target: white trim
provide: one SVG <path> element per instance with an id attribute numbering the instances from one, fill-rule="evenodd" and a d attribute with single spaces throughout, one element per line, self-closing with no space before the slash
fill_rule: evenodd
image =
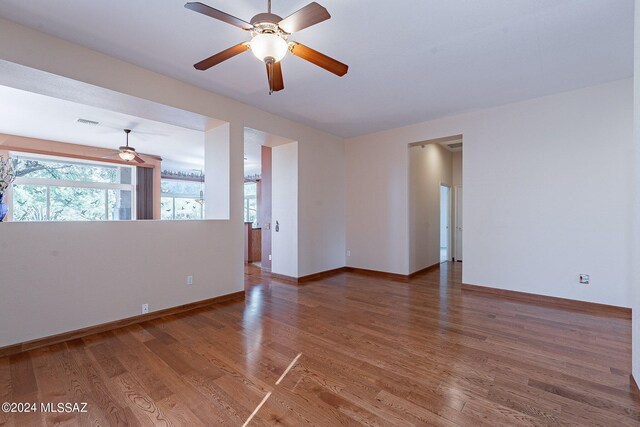
<path id="1" fill-rule="evenodd" d="M 452 244 L 452 206 L 453 190 L 451 185 L 441 181 L 439 187 L 440 191 L 439 198 L 441 202 L 442 196 L 442 187 L 447 188 L 447 200 L 448 204 L 447 209 L 447 236 L 446 261 L 451 261 L 453 257 Z M 442 206 L 438 205 L 440 206 L 440 221 L 442 221 Z M 440 262 L 444 262 L 442 261 L 440 252 L 441 248 L 441 238 L 440 240 L 440 248 L 439 252 Z M 442 231 L 441 228 L 442 224 L 440 224 L 440 235 Z"/>
<path id="2" fill-rule="evenodd" d="M 58 187 L 88 188 L 97 189 L 106 189 L 135 191 L 135 184 L 106 183 L 69 180 L 64 180 L 44 178 L 37 178 L 21 177 L 14 180 L 14 185 L 34 185 Z"/>
<path id="3" fill-rule="evenodd" d="M 453 237 L 455 246 L 454 257 L 455 261 L 462 261 L 463 254 L 462 250 L 465 244 L 459 245 L 458 237 L 464 238 L 463 229 L 464 225 L 463 223 L 462 228 L 459 223 L 459 216 L 458 211 L 460 208 L 458 201 L 458 195 L 461 190 L 462 192 L 463 185 L 455 185 L 454 188 L 454 194 L 453 198 L 454 208 L 454 222 L 455 228 Z M 464 206 L 461 207 L 464 209 Z"/>
<path id="4" fill-rule="evenodd" d="M 163 192 L 165 193 L 161 193 L 161 197 L 165 197 L 170 198 L 168 197 L 180 198 L 193 199 L 197 199 L 201 196 L 198 194 L 181 193 L 177 193 Z"/>
<path id="5" fill-rule="evenodd" d="M 109 166 L 116 168 L 121 172 L 122 168 L 131 168 L 131 184 L 127 184 L 103 182 L 91 182 L 72 180 L 65 180 L 49 178 L 25 177 L 16 178 L 12 185 L 29 185 L 42 186 L 47 189 L 46 200 L 46 208 L 47 222 L 56 222 L 51 220 L 51 187 L 95 189 L 104 191 L 105 211 L 104 220 L 96 220 L 99 221 L 114 221 L 115 219 L 109 217 L 109 190 L 120 191 L 130 191 L 132 196 L 131 203 L 131 219 L 134 220 L 136 216 L 136 210 L 135 210 L 137 194 L 136 189 L 136 176 L 133 166 L 121 166 Z M 65 163 L 83 166 L 103 166 L 106 164 L 95 161 L 69 161 L 69 158 L 61 157 L 54 160 L 59 163 Z M 50 156 L 33 155 L 29 153 L 27 156 L 17 156 L 28 160 L 33 158 L 46 160 L 50 159 Z M 12 212 L 14 209 L 15 197 L 11 197 Z"/>

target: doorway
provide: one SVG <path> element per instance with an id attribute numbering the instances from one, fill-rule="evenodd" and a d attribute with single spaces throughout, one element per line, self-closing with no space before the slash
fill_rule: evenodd
<path id="1" fill-rule="evenodd" d="M 440 262 L 446 262 L 451 259 L 450 250 L 450 244 L 451 236 L 450 238 L 451 201 L 450 196 L 451 190 L 449 186 L 443 185 L 441 183 L 440 188 Z"/>
<path id="2" fill-rule="evenodd" d="M 456 197 L 455 188 L 462 185 L 462 157 L 463 153 L 462 134 L 427 141 L 417 142 L 409 144 L 409 204 L 408 209 L 409 231 L 409 249 L 408 272 L 412 274 L 436 266 L 441 263 L 451 261 L 456 257 L 457 250 L 461 250 L 461 243 L 456 246 L 456 236 L 455 231 L 456 219 L 455 215 Z"/>
<path id="3" fill-rule="evenodd" d="M 298 142 L 250 128 L 244 128 L 244 161 L 245 183 L 244 201 L 245 221 L 245 263 L 254 269 L 297 278 L 297 223 L 298 201 L 297 195 L 298 149 Z"/>
<path id="4" fill-rule="evenodd" d="M 463 198 L 462 195 L 462 185 L 455 186 L 455 255 L 454 260 L 460 262 L 462 261 L 463 240 L 462 203 Z"/>

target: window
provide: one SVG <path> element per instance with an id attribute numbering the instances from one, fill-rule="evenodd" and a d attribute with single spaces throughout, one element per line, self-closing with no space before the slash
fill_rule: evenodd
<path id="1" fill-rule="evenodd" d="M 258 228 L 257 207 L 257 182 L 245 182 L 244 187 L 244 221 L 253 223 L 252 228 Z"/>
<path id="2" fill-rule="evenodd" d="M 129 220 L 134 219 L 134 210 L 135 178 L 134 167 L 115 165 L 105 163 L 73 160 L 60 158 L 14 156 L 17 160 L 16 173 L 17 177 L 13 184 L 12 205 L 13 221 L 84 221 Z"/>
<path id="3" fill-rule="evenodd" d="M 175 179 L 163 178 L 161 181 L 161 190 L 162 194 L 161 201 L 161 218 L 164 220 L 198 220 L 204 218 L 204 202 L 203 197 L 202 182 L 180 179 Z"/>

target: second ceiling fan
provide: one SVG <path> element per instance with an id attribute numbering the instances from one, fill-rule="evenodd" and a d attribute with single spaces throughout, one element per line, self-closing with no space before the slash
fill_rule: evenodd
<path id="1" fill-rule="evenodd" d="M 339 76 L 346 75 L 349 66 L 297 42 L 287 40 L 291 34 L 326 20 L 331 17 L 327 10 L 317 3 L 313 2 L 283 19 L 278 15 L 271 13 L 271 0 L 268 0 L 268 11 L 255 16 L 248 22 L 218 10 L 199 2 L 192 2 L 185 4 L 186 8 L 230 24 L 250 32 L 252 39 L 248 42 L 243 42 L 216 54 L 195 64 L 194 67 L 199 70 L 205 70 L 248 50 L 252 50 L 255 56 L 266 64 L 267 75 L 269 84 L 269 93 L 284 89 L 284 85 L 280 61 L 289 52 Z"/>
<path id="2" fill-rule="evenodd" d="M 126 146 L 119 146 L 118 152 L 104 157 L 102 158 L 115 158 L 119 157 L 122 161 L 130 162 L 134 161 L 138 163 L 146 163 L 138 154 L 134 147 L 129 146 L 129 135 L 132 131 L 129 129 L 124 129 L 126 136 Z"/>

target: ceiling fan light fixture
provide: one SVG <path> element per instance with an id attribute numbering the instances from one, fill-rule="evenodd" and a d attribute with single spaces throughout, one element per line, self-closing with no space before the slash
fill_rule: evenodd
<path id="1" fill-rule="evenodd" d="M 278 62 L 284 58 L 288 50 L 288 44 L 283 38 L 276 34 L 270 33 L 262 33 L 254 36 L 250 42 L 250 46 L 253 53 L 258 59 L 266 63 L 271 61 Z"/>
<path id="2" fill-rule="evenodd" d="M 132 161 L 136 157 L 136 153 L 134 149 L 131 147 L 120 147 L 119 157 L 123 160 L 128 162 Z"/>
<path id="3" fill-rule="evenodd" d="M 298 57 L 341 77 L 348 73 L 348 66 L 330 57 L 294 41 L 288 41 L 291 35 L 332 18 L 327 9 L 314 1 L 284 18 L 271 12 L 271 0 L 267 0 L 267 13 L 260 13 L 256 15 L 248 22 L 199 2 L 189 2 L 185 4 L 185 8 L 234 26 L 250 33 L 252 38 L 250 42 L 243 42 L 215 54 L 195 64 L 194 68 L 201 71 L 205 71 L 250 49 L 258 59 L 266 64 L 266 70 L 269 86 L 269 94 L 280 91 L 284 89 L 281 61 L 286 55 L 288 50 L 293 55 Z"/>

